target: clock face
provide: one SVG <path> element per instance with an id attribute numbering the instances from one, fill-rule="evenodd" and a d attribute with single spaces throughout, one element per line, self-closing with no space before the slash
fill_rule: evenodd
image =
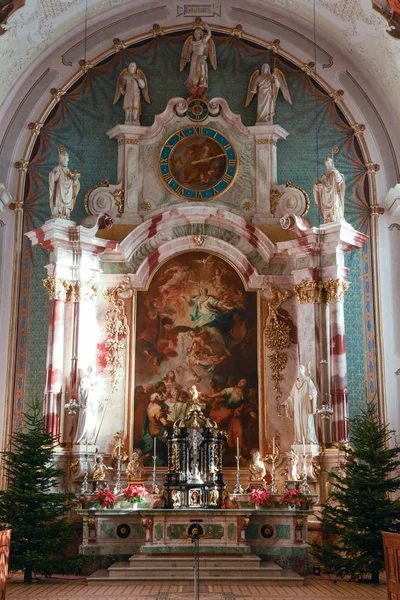
<path id="1" fill-rule="evenodd" d="M 195 201 L 202 201 L 212 199 L 222 194 L 232 185 L 238 170 L 238 158 L 232 145 L 223 134 L 209 127 L 195 126 L 188 126 L 172 134 L 164 144 L 161 150 L 159 162 L 160 174 L 164 184 L 170 192 L 184 199 Z"/>

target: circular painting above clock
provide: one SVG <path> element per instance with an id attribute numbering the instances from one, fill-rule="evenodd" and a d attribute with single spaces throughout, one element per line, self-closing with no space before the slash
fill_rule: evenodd
<path id="1" fill-rule="evenodd" d="M 161 149 L 159 161 L 159 171 L 164 184 L 170 192 L 184 199 L 195 201 L 209 200 L 219 196 L 229 189 L 237 175 L 238 167 L 238 158 L 235 150 L 232 145 L 222 133 L 210 127 L 194 126 L 188 126 L 172 134 L 166 141 Z"/>

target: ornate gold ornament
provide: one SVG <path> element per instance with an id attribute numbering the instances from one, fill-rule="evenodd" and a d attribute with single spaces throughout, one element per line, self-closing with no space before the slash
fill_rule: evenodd
<path id="1" fill-rule="evenodd" d="M 328 95 L 333 99 L 333 101 L 336 103 L 340 102 L 343 98 L 344 94 L 344 90 L 340 89 L 338 90 L 333 92 Z"/>
<path id="2" fill-rule="evenodd" d="M 139 141 L 138 139 L 130 138 L 123 138 L 119 140 L 118 139 L 117 145 L 118 147 L 124 145 L 139 145 Z"/>
<path id="3" fill-rule="evenodd" d="M 151 203 L 147 201 L 143 202 L 142 202 L 140 206 L 141 210 L 146 211 L 152 210 L 151 209 Z"/>
<path id="4" fill-rule="evenodd" d="M 294 291 L 296 295 L 297 300 L 299 304 L 316 303 L 321 302 L 322 298 L 321 287 L 320 283 L 313 280 L 305 280 L 300 283 L 294 286 Z"/>
<path id="5" fill-rule="evenodd" d="M 193 242 L 198 246 L 202 246 L 204 243 L 205 239 L 203 236 L 199 235 L 194 235 L 193 238 Z"/>
<path id="6" fill-rule="evenodd" d="M 235 36 L 241 38 L 243 34 L 243 27 L 241 24 L 237 24 L 232 30 L 230 35 Z"/>
<path id="7" fill-rule="evenodd" d="M 21 161 L 16 162 L 14 165 L 15 168 L 20 171 L 27 172 L 29 163 L 29 161 L 25 159 L 21 159 Z"/>
<path id="8" fill-rule="evenodd" d="M 89 70 L 94 67 L 94 63 L 90 62 L 92 61 L 86 61 L 85 63 L 85 60 L 81 59 L 78 63 L 81 68 L 81 69 L 84 74 L 88 72 L 88 70 Z"/>
<path id="9" fill-rule="evenodd" d="M 127 46 L 118 38 L 114 38 L 113 41 L 113 45 L 115 52 L 119 52 L 125 48 Z"/>
<path id="10" fill-rule="evenodd" d="M 132 297 L 132 290 L 130 287 L 130 277 L 125 277 L 116 287 L 110 290 L 103 290 L 104 297 L 111 303 L 112 308 L 108 309 L 105 314 L 107 337 L 105 343 L 105 347 L 108 351 L 106 359 L 110 372 L 111 382 L 111 391 L 114 392 L 118 389 L 123 375 L 123 366 L 122 351 L 126 348 L 123 340 L 129 332 L 129 328 L 125 310 L 125 301 Z"/>
<path id="11" fill-rule="evenodd" d="M 279 51 L 281 42 L 280 39 L 276 39 L 270 44 L 269 45 L 269 49 L 273 51 L 272 52 L 276 53 Z"/>
<path id="12" fill-rule="evenodd" d="M 268 144 L 272 145 L 277 146 L 277 140 L 275 140 L 271 138 L 260 138 L 256 139 L 256 145 L 261 145 Z"/>
<path id="13" fill-rule="evenodd" d="M 245 201 L 243 205 L 243 209 L 247 211 L 251 210 L 253 207 L 253 203 L 249 201 Z"/>
<path id="14" fill-rule="evenodd" d="M 84 204 L 85 210 L 88 215 L 89 215 L 93 214 L 90 212 L 88 203 L 90 195 L 95 189 L 102 187 L 109 187 L 109 183 L 108 179 L 107 179 L 89 189 L 84 198 Z"/>
<path id="15" fill-rule="evenodd" d="M 28 124 L 28 129 L 32 131 L 37 134 L 39 134 L 44 124 L 39 121 L 35 121 Z"/>
<path id="16" fill-rule="evenodd" d="M 370 163 L 366 163 L 365 165 L 367 169 L 367 173 L 375 173 L 379 171 L 380 169 L 380 165 L 375 163 L 369 162 Z"/>
<path id="17" fill-rule="evenodd" d="M 294 184 L 289 180 L 287 180 L 285 185 L 287 186 L 285 187 L 293 188 L 297 189 L 302 192 L 305 198 L 306 203 L 306 207 L 304 212 L 303 212 L 302 216 L 305 216 L 308 212 L 310 207 L 310 203 L 309 196 L 305 189 L 301 188 L 301 187 Z"/>
<path id="18" fill-rule="evenodd" d="M 323 282 L 323 288 L 325 293 L 325 297 L 327 302 L 332 301 L 343 301 L 345 293 L 348 289 L 351 283 L 341 278 L 338 279 L 334 279 Z"/>
<path id="19" fill-rule="evenodd" d="M 351 126 L 356 136 L 361 136 L 364 132 L 366 128 L 367 127 L 363 124 L 355 123 Z"/>
<path id="20" fill-rule="evenodd" d="M 165 33 L 163 29 L 159 24 L 155 23 L 154 25 L 153 23 L 152 31 L 153 37 L 157 37 L 160 36 L 165 35 Z"/>
<path id="21" fill-rule="evenodd" d="M 269 288 L 273 298 L 268 299 L 268 308 L 269 312 L 267 316 L 265 334 L 267 347 L 270 351 L 268 357 L 271 370 L 271 378 L 273 382 L 273 387 L 276 394 L 276 402 L 279 407 L 279 400 L 282 395 L 280 385 L 283 378 L 283 372 L 286 366 L 288 358 L 286 349 L 290 346 L 290 327 L 286 322 L 280 310 L 281 305 L 292 296 L 292 292 L 288 290 L 281 290 L 267 279 L 266 284 Z"/>
<path id="22" fill-rule="evenodd" d="M 44 286 L 47 290 L 49 294 L 49 300 L 58 300 L 65 301 L 67 296 L 66 281 L 65 279 L 52 275 L 42 280 Z"/>
<path id="23" fill-rule="evenodd" d="M 50 91 L 50 93 L 58 103 L 59 99 L 60 100 L 63 95 L 65 95 L 66 91 L 61 88 L 51 88 Z"/>
<path id="24" fill-rule="evenodd" d="M 271 213 L 275 216 L 275 212 L 278 205 L 281 197 L 284 193 L 278 190 L 279 189 L 272 188 L 270 192 L 270 209 Z"/>
<path id="25" fill-rule="evenodd" d="M 301 67 L 302 70 L 309 76 L 313 75 L 315 72 L 315 64 L 314 62 L 310 62 L 308 63 L 304 63 Z"/>
<path id="26" fill-rule="evenodd" d="M 117 189 L 119 190 L 114 190 L 113 194 L 119 215 L 122 215 L 124 211 L 124 190 L 122 189 Z"/>

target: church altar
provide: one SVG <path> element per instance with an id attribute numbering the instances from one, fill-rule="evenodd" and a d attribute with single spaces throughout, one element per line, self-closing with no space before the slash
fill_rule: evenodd
<path id="1" fill-rule="evenodd" d="M 266 63 L 250 77 L 245 106 L 257 95 L 257 121 L 246 127 L 224 97 L 208 98 L 208 63 L 218 69 L 212 31 L 198 19 L 182 50 L 180 69 L 191 63 L 187 80 L 188 98 L 172 95 L 150 126 L 140 124 L 140 101 L 150 102 L 154 81 L 133 61 L 119 74 L 114 104 L 123 96 L 124 121 L 105 132 L 114 145 L 118 174 L 116 183 L 102 182 L 85 192 L 86 217 L 80 225 L 71 219 L 80 188 L 79 173 L 70 170 L 68 149 L 60 145 L 57 166 L 48 174 L 51 218 L 25 236 L 50 254 L 43 283 L 49 294 L 49 317 L 44 404 L 45 427 L 58 439 L 57 460 L 66 472 L 65 488 L 81 495 L 83 528 L 82 553 L 93 556 L 186 552 L 191 550 L 190 527 L 196 521 L 203 530 L 199 548 L 209 552 L 248 552 L 293 563 L 295 557 L 308 555 L 308 524 L 313 514 L 310 506 L 287 509 L 275 506 L 281 492 L 298 488 L 318 506 L 327 498 L 327 472 L 340 465 L 340 445 L 348 441 L 348 397 L 344 298 L 349 287 L 346 254 L 359 251 L 368 238 L 344 220 L 345 179 L 333 163 L 337 148 L 324 161 L 325 170 L 312 189 L 322 219 L 316 228 L 306 216 L 310 207 L 309 193 L 291 181 L 278 182 L 278 146 L 290 144 L 289 132 L 273 121 L 278 91 L 289 105 L 293 103 L 283 71 Z M 152 503 L 131 511 L 117 503 L 113 509 L 98 509 L 92 504 L 96 491 L 106 489 L 118 496 L 130 481 L 150 488 Z M 255 509 L 241 485 L 249 489 L 270 490 L 272 507 Z"/>

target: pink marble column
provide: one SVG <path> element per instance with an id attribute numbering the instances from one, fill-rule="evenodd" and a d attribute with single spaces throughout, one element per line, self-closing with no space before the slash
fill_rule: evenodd
<path id="1" fill-rule="evenodd" d="M 344 295 L 349 285 L 344 279 L 336 279 L 324 282 L 324 286 L 326 293 L 326 299 L 329 304 L 330 326 L 330 381 L 331 403 L 333 411 L 332 424 L 332 443 L 344 442 L 348 440 L 348 398 L 347 375 L 346 350 L 344 309 Z"/>
<path id="2" fill-rule="evenodd" d="M 45 430 L 51 433 L 58 438 L 60 434 L 61 408 L 61 401 L 63 381 L 64 330 L 64 316 L 66 292 L 64 282 L 62 279 L 52 276 L 43 281 L 49 293 L 50 299 L 50 308 L 46 370 L 46 376 L 44 396 L 44 404 L 43 409 Z"/>

